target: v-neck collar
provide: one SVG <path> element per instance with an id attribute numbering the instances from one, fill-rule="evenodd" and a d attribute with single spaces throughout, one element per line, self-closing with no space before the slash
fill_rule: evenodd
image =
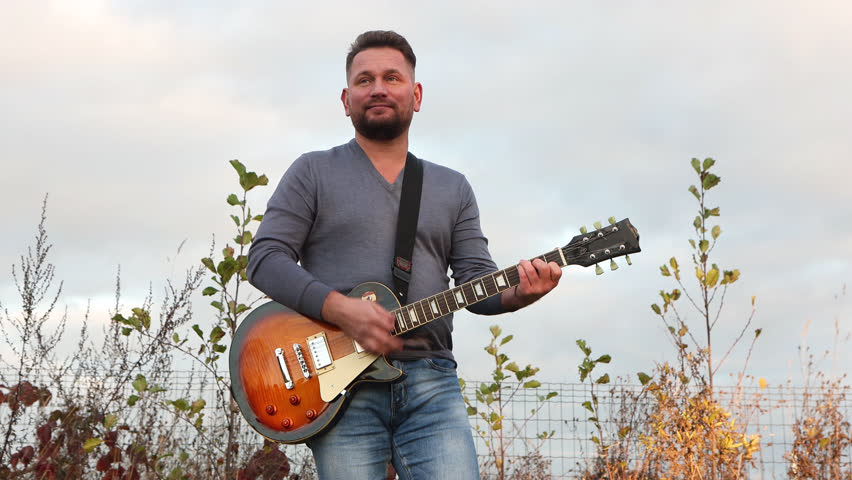
<path id="1" fill-rule="evenodd" d="M 370 173 L 378 182 L 382 187 L 391 192 L 400 191 L 405 171 L 405 165 L 393 183 L 387 181 L 378 170 L 361 147 L 354 138 L 349 143 L 350 148 L 352 148 L 355 153 L 355 157 L 366 163 L 367 169 Z"/>

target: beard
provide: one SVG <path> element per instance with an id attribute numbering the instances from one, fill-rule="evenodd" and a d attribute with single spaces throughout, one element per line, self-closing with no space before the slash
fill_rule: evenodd
<path id="1" fill-rule="evenodd" d="M 366 110 L 357 113 L 353 112 L 350 115 L 352 123 L 356 131 L 364 137 L 376 141 L 386 141 L 396 139 L 408 129 L 411 123 L 413 116 L 413 110 L 401 113 L 394 107 L 392 116 L 388 118 L 372 119 L 367 118 Z"/>

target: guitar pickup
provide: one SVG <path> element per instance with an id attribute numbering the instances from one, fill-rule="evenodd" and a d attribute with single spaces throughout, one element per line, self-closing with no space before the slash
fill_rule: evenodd
<path id="1" fill-rule="evenodd" d="M 307 345 L 317 372 L 319 374 L 334 368 L 325 332 L 320 332 L 320 333 L 307 338 Z"/>

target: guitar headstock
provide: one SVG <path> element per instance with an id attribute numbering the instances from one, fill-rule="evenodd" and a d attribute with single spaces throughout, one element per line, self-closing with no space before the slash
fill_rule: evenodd
<path id="1" fill-rule="evenodd" d="M 563 252 L 569 264 L 574 264 L 586 267 L 596 265 L 597 274 L 604 273 L 598 264 L 603 261 L 610 260 L 610 266 L 613 271 L 618 267 L 612 259 L 641 251 L 639 244 L 639 233 L 627 218 L 615 223 L 614 217 L 610 217 L 609 221 L 610 225 L 605 227 L 601 226 L 600 221 L 594 224 L 596 230 L 587 233 L 585 227 L 581 228 L 581 235 L 576 236 L 563 248 Z M 629 256 L 625 258 L 630 265 L 631 263 Z"/>

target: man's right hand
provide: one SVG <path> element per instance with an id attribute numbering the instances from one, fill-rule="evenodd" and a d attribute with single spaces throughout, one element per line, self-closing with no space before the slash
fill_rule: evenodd
<path id="1" fill-rule="evenodd" d="M 395 317 L 378 303 L 347 297 L 333 290 L 328 296 L 323 304 L 321 312 L 324 321 L 331 323 L 339 327 L 347 335 L 355 339 L 365 350 L 382 355 L 403 349 L 403 340 L 391 334 L 395 326 Z"/>

